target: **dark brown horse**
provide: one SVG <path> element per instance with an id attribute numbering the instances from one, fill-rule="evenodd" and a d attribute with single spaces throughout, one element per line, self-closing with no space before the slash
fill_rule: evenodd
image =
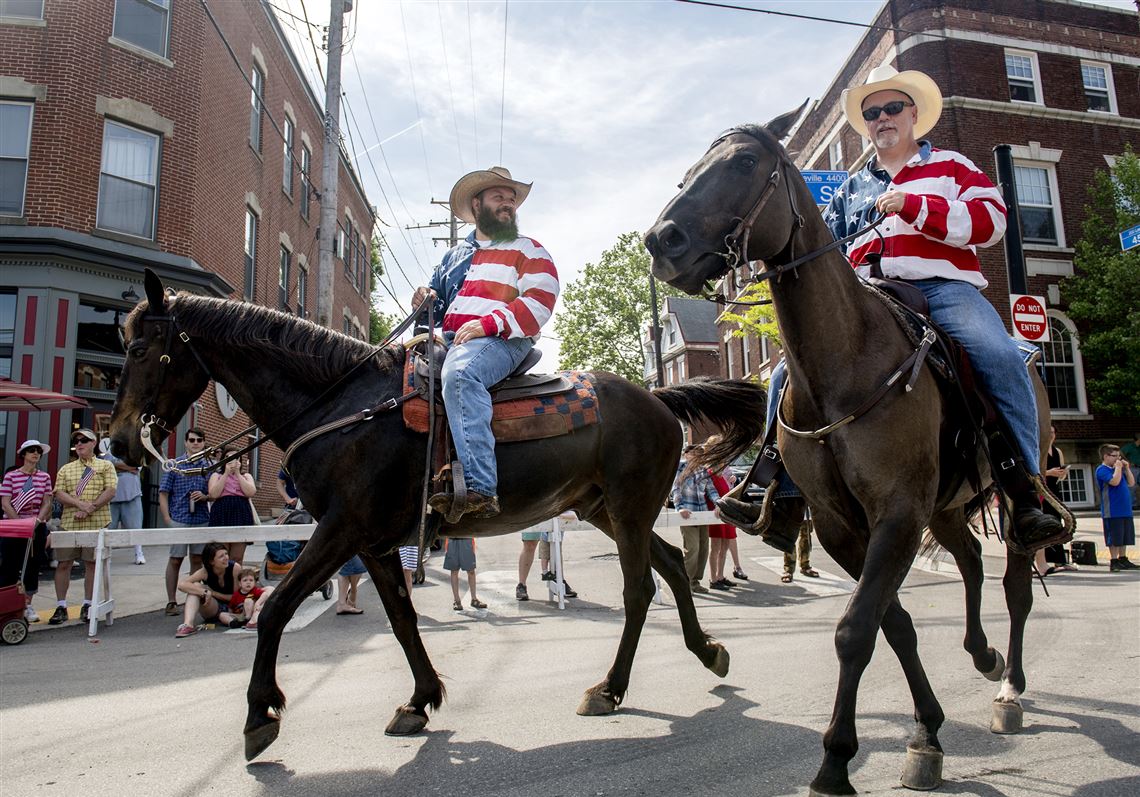
<path id="1" fill-rule="evenodd" d="M 601 714 L 615 710 L 625 696 L 635 650 L 654 588 L 649 564 L 661 574 L 674 593 L 687 647 L 712 671 L 723 677 L 728 671 L 729 653 L 699 627 L 680 552 L 651 531 L 672 483 L 682 445 L 678 418 L 691 421 L 702 417 L 723 428 L 726 439 L 719 449 L 727 459 L 748 447 L 761 432 L 764 392 L 752 384 L 736 381 L 696 383 L 650 392 L 612 374 L 594 373 L 601 421 L 567 436 L 498 446 L 499 493 L 504 511 L 498 517 L 442 527 L 442 536 L 476 537 L 512 533 L 571 509 L 616 541 L 623 576 L 626 619 L 614 664 L 601 682 L 587 690 L 578 713 Z M 306 443 L 290 465 L 302 500 L 319 523 L 302 555 L 269 599 L 260 618 L 256 655 L 247 695 L 246 758 L 253 758 L 275 740 L 286 699 L 275 681 L 276 662 L 282 631 L 300 604 L 354 554 L 362 555 L 416 679 L 414 693 L 386 728 L 392 734 L 416 733 L 427 723 L 427 707 L 439 708 L 445 691 L 422 643 L 396 549 L 417 537 L 425 462 L 425 436 L 408 431 L 398 410 Z M 141 464 L 147 457 L 140 439 L 140 417 L 158 416 L 154 429 L 172 429 L 213 378 L 223 385 L 260 428 L 273 429 L 307 407 L 348 370 L 374 352 L 371 346 L 285 314 L 248 304 L 186 295 L 165 295 L 157 277 L 147 271 L 146 300 L 133 311 L 126 324 L 127 356 L 112 419 L 113 450 L 130 464 Z M 309 430 L 402 394 L 403 348 L 389 346 L 356 371 L 332 394 L 272 436 L 282 450 Z"/>
<path id="2" fill-rule="evenodd" d="M 879 628 L 901 662 L 913 698 L 916 726 L 909 743 L 903 783 L 916 788 L 935 788 L 940 781 L 942 752 L 936 734 L 945 717 L 919 660 L 915 630 L 897 595 L 928 526 L 937 542 L 951 552 L 964 579 L 966 598 L 966 647 L 977 670 L 1002 684 L 994 705 L 994 729 L 1002 733 L 1020 729 L 1020 695 L 1026 687 L 1021 655 L 1024 625 L 1032 604 L 1030 557 L 1008 550 L 1004 587 L 1011 623 L 1007 662 L 988 643 L 979 618 L 983 574 L 979 543 L 967 523 L 965 509 L 978 493 L 944 467 L 940 440 L 949 416 L 933 374 L 923 367 L 911 393 L 902 391 L 903 378 L 865 415 L 817 440 L 793 435 L 782 425 L 778 437 L 785 465 L 810 504 L 818 537 L 829 554 L 858 582 L 834 637 L 841 668 L 834 711 L 824 738 L 825 756 L 811 789 L 818 794 L 851 794 L 847 765 L 859 747 L 854 721 L 859 680 L 872 655 Z M 775 119 L 767 127 L 748 125 L 725 132 L 687 173 L 679 193 L 668 205 L 647 237 L 656 276 L 692 294 L 729 270 L 728 250 L 743 244 L 742 260 L 759 261 L 772 270 L 833 241 L 798 170 L 779 143 L 794 121 L 794 112 Z M 784 345 L 789 377 L 782 410 L 785 424 L 799 430 L 818 430 L 845 417 L 863 404 L 916 349 L 885 305 L 864 289 L 846 259 L 834 249 L 772 281 L 772 298 Z M 1034 375 L 1043 440 L 1047 440 L 1048 409 L 1043 385 Z M 938 495 L 946 483 L 962 485 L 950 495 Z M 989 482 L 989 468 L 980 463 L 984 482 Z M 805 223 L 797 223 L 797 208 L 804 210 Z"/>

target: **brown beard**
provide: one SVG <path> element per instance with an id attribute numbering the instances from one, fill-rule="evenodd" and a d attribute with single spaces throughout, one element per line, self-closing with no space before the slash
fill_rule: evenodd
<path id="1" fill-rule="evenodd" d="M 485 205 L 481 203 L 476 218 L 476 224 L 478 229 L 490 237 L 493 242 L 510 241 L 518 238 L 518 230 L 517 217 L 512 211 L 510 221 L 501 221 L 495 217 L 490 209 Z"/>

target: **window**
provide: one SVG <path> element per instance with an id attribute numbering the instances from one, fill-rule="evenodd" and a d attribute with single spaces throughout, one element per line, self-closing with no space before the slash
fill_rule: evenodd
<path id="1" fill-rule="evenodd" d="M 667 337 L 667 341 L 670 348 L 676 345 L 677 341 L 677 325 L 670 320 L 666 323 Z"/>
<path id="2" fill-rule="evenodd" d="M 748 376 L 751 372 L 751 361 L 749 349 L 748 338 L 745 337 L 740 339 L 742 348 L 742 370 L 744 376 Z"/>
<path id="3" fill-rule="evenodd" d="M 1055 171 L 1053 165 L 1015 165 L 1015 178 L 1023 240 L 1027 243 L 1063 247 L 1064 243 L 1059 214 Z"/>
<path id="4" fill-rule="evenodd" d="M 11 17 L 25 19 L 43 20 L 44 0 L 0 0 L 0 17 Z"/>
<path id="5" fill-rule="evenodd" d="M 0 293 L 0 377 L 10 378 L 15 337 L 17 298 L 13 288 L 11 292 Z M 7 413 L 0 412 L 0 418 L 7 418 Z M 4 439 L 0 439 L 1 446 Z"/>
<path id="6" fill-rule="evenodd" d="M 1097 112 L 1116 113 L 1115 93 L 1112 78 L 1111 67 L 1107 64 L 1101 64 L 1082 61 L 1081 66 L 1082 79 L 1088 110 Z"/>
<path id="7" fill-rule="evenodd" d="M 367 298 L 370 293 L 371 261 L 371 257 L 368 244 L 362 243 L 361 249 L 362 255 L 362 261 L 360 281 L 359 287 L 361 295 Z"/>
<path id="8" fill-rule="evenodd" d="M 113 33 L 115 38 L 128 42 L 162 57 L 167 57 L 170 0 L 116 0 Z"/>
<path id="9" fill-rule="evenodd" d="M 121 377 L 124 359 L 121 335 L 121 326 L 128 312 L 112 307 L 81 302 L 78 310 L 74 383 L 76 389 L 112 394 L 117 391 Z M 105 395 L 98 398 L 113 398 L 113 395 Z"/>
<path id="10" fill-rule="evenodd" d="M 302 145 L 301 149 L 300 170 L 301 173 L 300 178 L 301 187 L 300 196 L 300 215 L 308 221 L 310 212 L 309 208 L 309 204 L 312 191 L 310 175 L 312 158 L 311 153 L 307 147 Z"/>
<path id="11" fill-rule="evenodd" d="M 1035 53 L 1010 51 L 1005 52 L 1006 69 L 1011 101 L 1042 104 L 1040 83 L 1038 78 L 1037 59 Z"/>
<path id="12" fill-rule="evenodd" d="M 1059 482 L 1058 496 L 1064 504 L 1070 507 L 1094 505 L 1091 489 L 1090 491 L 1091 475 L 1089 465 L 1071 465 L 1066 478 Z"/>
<path id="13" fill-rule="evenodd" d="M 288 286 L 291 256 L 291 251 L 282 245 L 280 250 L 279 273 L 279 304 L 282 309 L 288 309 Z"/>
<path id="14" fill-rule="evenodd" d="M 262 123 L 263 101 L 265 85 L 265 78 L 263 73 L 255 66 L 251 69 L 251 110 L 249 139 L 251 147 L 257 152 L 261 152 L 262 136 Z"/>
<path id="15" fill-rule="evenodd" d="M 356 237 L 356 256 L 354 282 L 358 289 L 363 285 L 364 275 L 365 248 L 362 237 L 357 230 Z"/>
<path id="16" fill-rule="evenodd" d="M 346 246 L 346 236 L 344 227 L 338 222 L 338 226 L 337 235 L 334 241 L 334 256 L 343 259 L 345 258 Z"/>
<path id="17" fill-rule="evenodd" d="M 729 378 L 736 378 L 740 375 L 736 373 L 734 349 L 731 337 L 726 337 L 725 342 L 725 346 L 727 367 L 727 371 Z"/>
<path id="18" fill-rule="evenodd" d="M 105 122 L 97 215 L 97 224 L 99 228 L 150 239 L 155 236 L 156 193 L 159 153 L 159 136 L 109 120 Z"/>
<path id="19" fill-rule="evenodd" d="M 0 102 L 0 215 L 23 216 L 33 108 L 30 103 Z"/>
<path id="20" fill-rule="evenodd" d="M 1043 354 L 1046 387 L 1051 410 L 1055 413 L 1084 413 L 1086 409 L 1083 382 L 1083 370 L 1079 353 L 1079 344 L 1069 322 L 1054 311 L 1049 311 L 1050 342 L 1040 344 Z"/>
<path id="21" fill-rule="evenodd" d="M 256 277 L 256 269 L 258 216 L 252 209 L 247 206 L 245 218 L 244 273 L 244 289 L 243 293 L 245 300 L 254 302 Z"/>
<path id="22" fill-rule="evenodd" d="M 294 129 L 293 121 L 286 114 L 284 118 L 283 133 L 283 190 L 291 199 L 293 190 L 293 175 L 294 159 L 293 155 Z"/>
<path id="23" fill-rule="evenodd" d="M 843 153 L 842 140 L 841 136 L 838 136 L 828 147 L 830 166 L 831 170 L 839 170 L 843 169 Z"/>
<path id="24" fill-rule="evenodd" d="M 298 269 L 297 290 L 297 301 L 296 314 L 303 319 L 307 317 L 306 305 L 307 295 L 307 278 L 308 274 L 307 269 L 302 266 Z"/>
<path id="25" fill-rule="evenodd" d="M 665 384 L 670 385 L 675 384 L 674 373 L 674 363 L 671 359 L 666 365 L 666 375 Z"/>

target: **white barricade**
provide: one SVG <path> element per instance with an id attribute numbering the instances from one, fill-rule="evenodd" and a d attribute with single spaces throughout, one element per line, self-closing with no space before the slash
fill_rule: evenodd
<path id="1" fill-rule="evenodd" d="M 266 524 L 249 526 L 156 528 L 85 531 L 52 531 L 52 545 L 57 548 L 94 546 L 96 554 L 96 575 L 92 605 L 89 615 L 88 636 L 95 636 L 99 620 L 105 616 L 108 626 L 113 624 L 114 601 L 110 573 L 111 549 L 141 545 L 205 544 L 211 542 L 238 542 L 259 543 L 288 540 L 309 540 L 317 524 Z M 594 525 L 575 519 L 574 513 L 567 513 L 522 531 L 542 531 L 550 533 L 551 555 L 555 565 L 556 581 L 548 583 L 552 596 L 557 596 L 560 608 L 564 608 L 564 586 L 561 545 L 563 534 L 567 531 L 594 530 Z M 663 510 L 654 525 L 655 531 L 684 526 L 713 524 L 721 522 L 712 511 L 692 513 L 688 519 L 682 519 L 676 510 Z M 656 589 L 654 602 L 661 603 L 659 578 L 653 572 Z"/>

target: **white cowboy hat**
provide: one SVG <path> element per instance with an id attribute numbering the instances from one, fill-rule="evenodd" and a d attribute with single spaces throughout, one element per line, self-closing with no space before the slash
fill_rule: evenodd
<path id="1" fill-rule="evenodd" d="M 885 90 L 894 90 L 907 94 L 915 104 L 918 113 L 914 128 L 915 138 L 920 137 L 933 128 L 940 116 L 943 103 L 941 93 L 936 83 L 925 73 L 912 70 L 899 72 L 891 65 L 883 65 L 871 70 L 864 85 L 844 90 L 841 99 L 848 122 L 861 136 L 869 136 L 867 126 L 861 115 L 863 101 L 871 94 Z"/>
<path id="2" fill-rule="evenodd" d="M 17 450 L 17 455 L 21 457 L 27 449 L 33 447 L 37 447 L 41 448 L 44 455 L 48 454 L 51 450 L 51 446 L 43 443 L 41 441 L 34 439 L 29 439 L 22 443 Z"/>
<path id="3" fill-rule="evenodd" d="M 475 222 L 471 204 L 474 197 L 487 189 L 495 187 L 508 187 L 516 191 L 516 207 L 522 204 L 529 193 L 532 184 L 520 182 L 512 179 L 510 172 L 505 167 L 495 166 L 485 170 L 480 170 L 469 173 L 460 178 L 451 190 L 449 202 L 453 214 L 459 219 L 471 223 Z"/>

